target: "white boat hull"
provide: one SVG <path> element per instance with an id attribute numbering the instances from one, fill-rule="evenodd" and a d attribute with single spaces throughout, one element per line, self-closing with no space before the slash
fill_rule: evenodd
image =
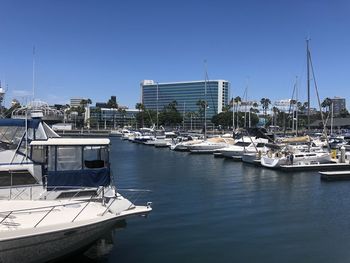
<path id="1" fill-rule="evenodd" d="M 0 241 L 0 262 L 6 263 L 17 262 L 45 262 L 65 256 L 86 247 L 91 244 L 112 228 L 116 221 L 115 219 L 89 225 L 58 231 L 43 233 L 25 235 L 21 238 L 16 238 L 9 240 L 4 240 Z"/>

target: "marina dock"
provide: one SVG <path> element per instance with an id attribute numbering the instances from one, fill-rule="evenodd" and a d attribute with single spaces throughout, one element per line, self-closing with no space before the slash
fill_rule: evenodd
<path id="1" fill-rule="evenodd" d="M 349 162 L 343 163 L 335 162 L 331 162 L 333 163 L 319 164 L 314 164 L 294 165 L 282 165 L 280 166 L 280 170 L 287 172 L 306 171 L 333 171 L 346 170 L 350 170 L 350 166 Z"/>
<path id="2" fill-rule="evenodd" d="M 321 180 L 328 181 L 333 181 L 346 180 L 350 180 L 350 170 L 343 170 L 341 171 L 329 171 L 319 172 L 319 173 L 321 176 Z"/>

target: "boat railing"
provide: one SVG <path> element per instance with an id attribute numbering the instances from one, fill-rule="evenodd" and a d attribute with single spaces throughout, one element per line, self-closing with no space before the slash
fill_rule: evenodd
<path id="1" fill-rule="evenodd" d="M 32 208 L 20 209 L 5 211 L 0 211 L 0 217 L 3 217 L 0 222 L 0 225 L 5 223 L 7 219 L 11 219 L 11 215 L 18 214 L 28 213 L 31 214 L 35 212 L 47 212 L 37 221 L 35 221 L 35 223 L 33 227 L 35 228 L 42 222 L 43 222 L 46 217 L 57 208 L 60 207 L 74 206 L 75 205 L 85 204 L 82 209 L 81 208 L 71 221 L 72 222 L 74 222 L 78 216 L 82 213 L 91 201 L 92 200 L 84 200 L 82 201 L 72 202 L 64 204 L 60 204 L 48 206 L 44 206 Z"/>
<path id="2" fill-rule="evenodd" d="M 47 212 L 37 221 L 36 221 L 33 227 L 35 228 L 44 221 L 44 219 L 48 217 L 50 213 L 52 213 L 56 208 L 61 207 L 73 206 L 79 204 L 84 204 L 82 208 L 78 211 L 70 222 L 74 222 L 82 213 L 88 206 L 93 200 L 94 202 L 96 197 L 101 197 L 103 206 L 106 206 L 106 208 L 102 214 L 98 214 L 103 217 L 109 210 L 112 205 L 121 195 L 116 192 L 116 194 L 112 201 L 108 203 L 108 205 L 105 204 L 105 198 L 104 194 L 105 188 L 101 187 L 99 188 L 95 188 L 96 192 L 92 194 L 88 199 L 80 200 L 75 202 L 71 202 L 72 198 L 68 200 L 69 203 L 53 205 L 49 206 L 44 206 L 32 208 L 20 209 L 5 211 L 0 211 L 0 217 L 3 217 L 0 221 L 0 225 L 5 224 L 7 219 L 11 219 L 11 215 L 22 213 L 27 213 L 31 214 L 35 212 L 35 211 L 40 212 Z M 133 207 L 135 202 L 138 200 L 141 195 L 147 193 L 151 192 L 150 190 L 138 189 L 120 189 L 117 191 L 131 193 L 131 197 L 133 200 L 130 205 L 129 209 Z M 13 198 L 15 199 L 23 193 L 23 189 Z M 37 187 L 42 185 L 33 185 L 25 188 L 33 189 L 33 187 Z M 148 202 L 147 205 L 149 206 L 152 204 Z M 21 188 L 19 186 L 12 188 Z M 0 189 L 3 188 L 5 187 L 0 187 Z"/>
<path id="3" fill-rule="evenodd" d="M 39 184 L 33 184 L 29 185 L 25 185 L 5 186 L 0 186 L 0 198 L 3 197 L 1 198 L 12 200 L 22 200 L 27 199 L 32 200 L 36 192 L 35 189 L 43 188 L 43 186 Z M 4 198 L 5 194 L 7 196 Z M 26 196 L 26 198 L 23 197 Z"/>
<path id="4" fill-rule="evenodd" d="M 125 210 L 131 209 L 141 196 L 147 193 L 150 193 L 151 191 L 152 190 L 143 189 L 121 188 L 119 188 L 117 193 L 116 191 L 116 198 L 111 201 L 107 206 L 105 210 L 102 214 L 103 216 L 110 208 L 120 195 L 119 192 L 126 193 L 127 193 L 127 198 L 130 202 L 130 203 L 129 207 Z M 147 206 L 151 206 L 152 204 L 151 202 L 147 202 Z"/>
<path id="5" fill-rule="evenodd" d="M 152 191 L 147 189 L 143 189 L 125 188 L 117 188 L 119 194 L 119 192 L 123 193 L 123 197 L 125 195 L 132 203 L 136 203 L 139 199 L 147 194 L 151 193 Z"/>

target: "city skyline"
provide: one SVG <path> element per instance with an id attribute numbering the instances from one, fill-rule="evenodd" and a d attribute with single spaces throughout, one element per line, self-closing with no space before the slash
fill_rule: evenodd
<path id="1" fill-rule="evenodd" d="M 30 99 L 32 93 L 33 47 L 35 45 L 35 97 L 51 103 L 68 103 L 71 97 L 89 97 L 95 102 L 105 101 L 112 95 L 116 95 L 119 103 L 133 108 L 141 98 L 140 82 L 146 78 L 161 82 L 179 82 L 204 79 L 204 60 L 206 60 L 209 79 L 225 79 L 231 83 L 231 95 L 242 97 L 246 86 L 249 90 L 248 99 L 259 100 L 263 97 L 269 97 L 272 101 L 291 97 L 297 75 L 300 101 L 306 101 L 306 54 L 305 39 L 309 37 L 316 78 L 321 98 L 339 96 L 350 100 L 347 91 L 350 80 L 346 74 L 350 59 L 349 47 L 350 38 L 346 33 L 350 19 L 347 15 L 350 5 L 345 1 L 237 1 L 201 2 L 197 1 L 175 2 L 152 1 L 131 3 L 84 1 L 12 1 L 2 0 L 0 4 L 3 15 L 0 30 L 2 38 L 0 45 L 0 79 L 3 86 L 8 85 L 7 106 L 13 97 L 23 101 Z M 312 100 L 316 104 L 315 93 L 313 89 Z"/>

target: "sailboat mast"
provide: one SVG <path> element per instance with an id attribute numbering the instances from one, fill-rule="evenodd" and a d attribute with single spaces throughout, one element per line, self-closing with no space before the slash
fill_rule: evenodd
<path id="1" fill-rule="evenodd" d="M 35 46 L 33 46 L 33 54 L 32 69 L 32 99 L 34 102 L 35 94 Z"/>
<path id="2" fill-rule="evenodd" d="M 298 136 L 298 110 L 299 112 L 298 105 L 298 85 L 297 87 L 298 83 L 298 77 L 296 77 L 296 117 L 295 126 L 296 132 L 296 136 Z M 293 117 L 294 119 L 294 116 Z"/>
<path id="3" fill-rule="evenodd" d="M 157 81 L 157 92 L 156 97 L 157 95 L 156 100 L 157 98 L 157 103 L 156 107 L 157 107 L 156 126 L 156 127 L 158 131 L 159 123 L 159 107 L 158 109 L 159 102 L 158 104 L 159 100 L 159 84 Z"/>
<path id="4" fill-rule="evenodd" d="M 207 123 L 206 125 L 207 117 L 207 67 L 206 60 L 204 61 L 205 71 L 205 81 L 204 85 L 205 91 L 205 98 L 204 115 L 204 139 L 208 138 L 207 137 Z"/>
<path id="5" fill-rule="evenodd" d="M 310 132 L 310 60 L 309 43 L 309 39 L 306 40 L 307 48 L 307 98 L 308 108 L 307 112 L 308 120 L 308 132 Z"/>

